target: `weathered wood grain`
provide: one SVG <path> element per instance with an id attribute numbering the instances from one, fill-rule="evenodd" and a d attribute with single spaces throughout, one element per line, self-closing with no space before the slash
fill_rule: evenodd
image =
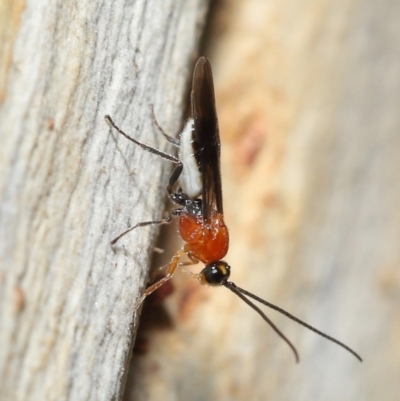
<path id="1" fill-rule="evenodd" d="M 148 227 L 123 238 L 114 253 L 108 242 L 131 223 L 162 216 L 165 196 L 164 181 L 171 166 L 144 152 L 110 130 L 103 117 L 109 113 L 121 127 L 139 139 L 165 150 L 166 143 L 154 127 L 150 111 L 153 104 L 158 118 L 167 131 L 173 133 L 180 128 L 185 90 L 196 56 L 196 49 L 208 2 L 200 0 L 180 1 L 149 0 L 128 2 L 33 1 L 21 2 L 5 1 L 1 2 L 0 137 L 0 398 L 5 401 L 40 400 L 118 400 L 122 393 L 125 372 L 136 324 L 132 311 L 137 296 L 145 281 L 155 230 Z"/>

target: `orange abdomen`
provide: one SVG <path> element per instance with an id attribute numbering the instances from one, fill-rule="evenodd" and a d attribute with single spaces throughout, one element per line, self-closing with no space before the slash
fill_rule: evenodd
<path id="1" fill-rule="evenodd" d="M 209 263 L 221 260 L 227 253 L 229 245 L 229 235 L 228 230 L 223 220 L 223 216 L 215 211 L 209 222 L 205 223 L 201 216 L 195 216 L 188 213 L 181 214 L 179 221 L 179 228 L 182 239 L 187 243 L 186 248 L 190 256 L 204 263 Z"/>

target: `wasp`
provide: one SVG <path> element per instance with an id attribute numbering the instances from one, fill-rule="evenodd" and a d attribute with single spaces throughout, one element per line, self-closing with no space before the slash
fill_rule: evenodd
<path id="1" fill-rule="evenodd" d="M 204 268 L 197 274 L 192 274 L 201 284 L 226 287 L 259 314 L 288 345 L 294 353 L 296 362 L 299 362 L 298 352 L 290 341 L 252 300 L 256 301 L 274 310 L 345 349 L 361 361 L 363 360 L 355 351 L 343 343 L 308 324 L 279 307 L 257 296 L 229 281 L 231 267 L 224 259 L 229 247 L 229 231 L 224 221 L 222 187 L 220 169 L 220 141 L 211 64 L 207 58 L 201 56 L 194 67 L 191 96 L 191 115 L 178 139 L 168 136 L 154 118 L 157 126 L 168 141 L 180 149 L 177 157 L 173 156 L 138 141 L 121 130 L 113 121 L 109 115 L 105 116 L 106 121 L 120 134 L 143 149 L 173 163 L 175 166 L 170 176 L 167 188 L 168 197 L 177 207 L 169 212 L 163 220 L 143 222 L 129 228 L 110 242 L 113 247 L 121 237 L 134 229 L 154 224 L 167 224 L 177 217 L 180 235 L 185 243 L 183 247 L 177 251 L 166 267 L 166 275 L 158 281 L 147 288 L 137 302 L 135 309 L 136 311 L 147 296 L 159 288 L 173 276 L 177 268 L 188 262 L 181 262 L 181 258 L 186 255 L 193 264 L 200 262 L 204 264 Z"/>

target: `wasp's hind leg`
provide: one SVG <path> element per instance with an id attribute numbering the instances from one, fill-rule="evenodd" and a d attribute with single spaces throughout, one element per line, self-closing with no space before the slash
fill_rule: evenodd
<path id="1" fill-rule="evenodd" d="M 167 134 L 158 121 L 155 115 L 154 109 L 154 105 L 151 105 L 151 109 L 152 117 L 153 121 L 157 128 L 166 139 L 167 141 L 171 143 L 175 146 L 179 147 L 180 145 L 180 140 L 179 138 L 175 138 Z"/>
<path id="2" fill-rule="evenodd" d="M 164 152 L 145 144 L 138 141 L 124 132 L 124 131 L 117 126 L 109 115 L 105 115 L 105 119 L 109 125 L 115 129 L 118 133 L 122 135 L 129 140 L 139 146 L 143 149 L 149 152 L 157 155 L 177 165 L 182 165 L 181 161 L 176 157 L 172 155 L 170 155 Z"/>

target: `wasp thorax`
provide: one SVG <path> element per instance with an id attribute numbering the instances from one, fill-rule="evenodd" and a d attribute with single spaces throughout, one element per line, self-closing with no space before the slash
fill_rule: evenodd
<path id="1" fill-rule="evenodd" d="M 200 280 L 202 284 L 215 285 L 223 285 L 228 279 L 230 275 L 230 266 L 224 261 L 216 261 L 218 262 L 208 263 L 200 273 Z"/>

